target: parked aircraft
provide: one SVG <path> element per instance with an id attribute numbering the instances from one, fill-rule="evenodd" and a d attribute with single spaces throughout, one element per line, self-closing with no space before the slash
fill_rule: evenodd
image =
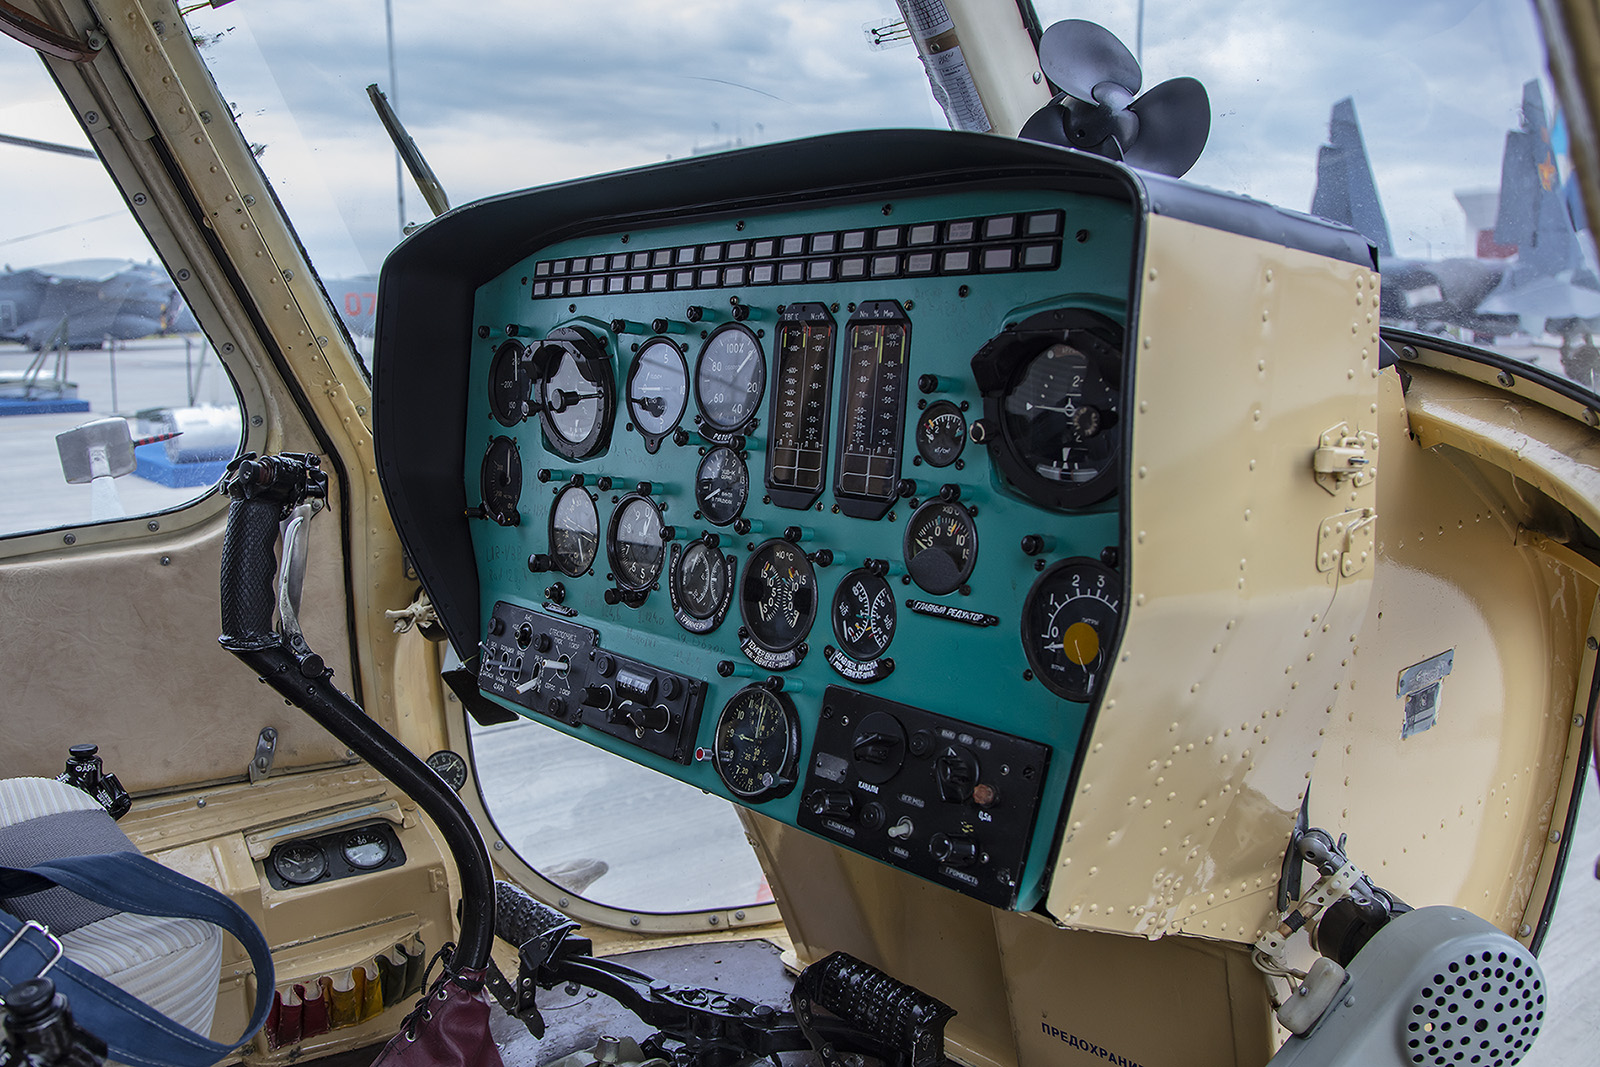
<path id="1" fill-rule="evenodd" d="M 74 348 L 99 348 L 107 337 L 123 341 L 159 334 L 195 332 L 199 327 L 162 267 L 125 260 L 94 259 L 0 272 L 0 339 L 20 342 L 36 349 L 59 342 Z"/>

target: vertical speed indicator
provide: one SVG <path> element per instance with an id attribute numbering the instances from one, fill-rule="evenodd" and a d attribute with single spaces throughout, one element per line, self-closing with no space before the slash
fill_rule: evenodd
<path id="1" fill-rule="evenodd" d="M 899 485 L 908 370 L 910 322 L 897 300 L 863 302 L 847 324 L 847 360 L 843 382 L 833 491 L 843 513 L 854 518 L 880 519 L 894 503 Z"/>
<path id="2" fill-rule="evenodd" d="M 786 307 L 778 322 L 774 355 L 775 367 L 769 407 L 770 441 L 766 458 L 765 486 L 773 504 L 787 508 L 806 509 L 822 491 L 829 429 L 829 398 L 836 323 L 822 303 L 797 303 Z"/>

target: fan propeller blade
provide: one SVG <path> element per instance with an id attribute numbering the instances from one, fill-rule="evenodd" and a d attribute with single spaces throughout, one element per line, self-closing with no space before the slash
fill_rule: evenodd
<path id="1" fill-rule="evenodd" d="M 1138 134 L 1133 141 L 1123 145 L 1123 159 L 1131 166 L 1177 177 L 1187 172 L 1198 159 L 1208 139 L 1210 124 L 1209 97 L 1202 83 L 1190 77 L 1179 77 L 1160 83 L 1130 105 L 1129 110 L 1139 117 Z"/>
<path id="2" fill-rule="evenodd" d="M 1071 97 L 1088 102 L 1110 102 L 1096 96 L 1095 89 L 1105 83 L 1121 87 L 1130 98 L 1137 94 L 1142 84 L 1141 68 L 1135 58 L 1117 37 L 1100 25 L 1083 20 L 1073 19 L 1054 23 L 1042 35 L 1038 49 L 1041 69 L 1052 84 Z M 1112 106 L 1125 107 L 1125 103 Z"/>

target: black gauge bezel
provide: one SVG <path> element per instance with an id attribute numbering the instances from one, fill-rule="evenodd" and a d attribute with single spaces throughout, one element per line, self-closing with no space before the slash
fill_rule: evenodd
<path id="1" fill-rule="evenodd" d="M 755 683 L 739 690 L 725 703 L 718 716 L 713 735 L 713 765 L 724 786 L 738 799 L 747 803 L 759 803 L 783 797 L 796 787 L 801 738 L 799 718 L 792 700 L 784 693 L 764 683 Z M 771 700 L 778 710 L 778 722 L 761 736 L 759 740 L 780 739 L 784 750 L 775 761 L 763 753 L 764 768 L 771 781 L 755 787 L 737 783 L 726 766 L 734 753 L 727 744 L 725 734 L 732 729 L 731 714 L 736 711 L 743 712 L 745 704 L 757 699 Z"/>
<path id="2" fill-rule="evenodd" d="M 1057 561 L 1039 574 L 1025 597 L 1020 615 L 1020 632 L 1023 651 L 1035 678 L 1054 694 L 1068 700 L 1084 703 L 1090 702 L 1112 662 L 1124 618 L 1121 603 L 1123 592 L 1122 579 L 1117 573 L 1099 561 L 1086 557 L 1073 557 Z M 1105 587 L 1111 594 L 1112 602 L 1106 603 L 1112 613 L 1113 623 L 1109 632 L 1100 634 L 1099 667 L 1085 671 L 1086 681 L 1081 685 L 1059 681 L 1054 664 L 1042 658 L 1035 646 L 1034 614 L 1042 596 L 1060 585 L 1063 575 L 1078 571 L 1103 578 Z"/>
<path id="3" fill-rule="evenodd" d="M 1121 486 L 1123 463 L 1123 403 L 1126 398 L 1124 328 L 1105 316 L 1083 308 L 1065 308 L 1037 314 L 987 342 L 971 362 L 973 373 L 984 399 L 984 423 L 991 436 L 982 442 L 1007 483 L 1031 501 L 1058 511 L 1090 507 L 1115 493 Z M 1116 395 L 1118 424 L 1108 428 L 1112 452 L 1099 471 L 1085 482 L 1069 484 L 1043 477 L 1027 462 L 1021 445 L 1012 438 L 1004 406 L 1006 398 L 1019 383 L 1034 359 L 1054 344 L 1065 344 L 1083 353 L 1091 366 Z"/>
<path id="4" fill-rule="evenodd" d="M 774 332 L 764 471 L 764 488 L 773 505 L 793 509 L 808 509 L 827 485 L 832 402 L 831 395 L 837 331 L 836 322 L 825 304 L 814 302 L 789 304 L 780 316 Z M 774 472 L 779 450 L 777 436 L 780 423 L 780 407 L 784 402 L 784 363 L 783 336 L 787 327 L 820 327 L 826 330 L 826 351 L 823 361 L 820 386 L 820 446 L 815 488 L 774 483 Z M 810 352 L 802 352 L 802 362 L 810 358 Z"/>
<path id="5" fill-rule="evenodd" d="M 561 327 L 553 329 L 534 354 L 537 403 L 546 446 L 549 450 L 569 460 L 578 461 L 599 455 L 607 451 L 614 425 L 617 403 L 615 381 L 610 358 L 607 354 L 604 341 L 583 327 Z M 575 361 L 580 375 L 598 391 L 599 410 L 590 431 L 581 439 L 575 441 L 564 436 L 554 422 L 554 416 L 546 399 L 551 374 L 563 355 L 570 355 Z"/>
<path id="6" fill-rule="evenodd" d="M 659 503 L 647 494 L 634 492 L 625 495 L 619 499 L 608 522 L 607 537 L 607 557 L 612 573 L 612 579 L 618 588 L 628 592 L 641 593 L 656 587 L 667 560 L 668 550 L 667 526 L 663 520 Z M 618 561 L 617 554 L 620 543 L 617 534 L 623 515 L 637 503 L 641 503 L 652 510 L 660 532 L 660 554 L 649 578 L 641 582 L 626 575 L 626 570 Z"/>
<path id="7" fill-rule="evenodd" d="M 745 632 L 758 647 L 772 653 L 784 653 L 796 649 L 804 643 L 815 623 L 820 604 L 815 569 L 803 550 L 783 538 L 773 538 L 763 542 L 754 549 L 746 560 L 744 574 L 739 583 L 738 599 Z M 811 595 L 810 611 L 803 612 L 804 622 L 793 635 L 780 644 L 769 643 L 759 632 L 752 608 L 752 587 L 763 582 L 759 572 L 766 558 L 780 551 L 791 552 L 807 576 Z"/>
<path id="8" fill-rule="evenodd" d="M 919 454 L 924 463 L 935 468 L 942 468 L 950 466 L 960 459 L 969 437 L 965 416 L 958 405 L 947 399 L 940 399 L 931 403 L 920 412 L 913 434 Z M 941 461 L 925 444 L 924 430 L 934 419 L 947 415 L 955 416 L 961 423 L 963 428 L 960 442 L 953 453 Z"/>
<path id="9" fill-rule="evenodd" d="M 730 322 L 719 326 L 711 332 L 703 343 L 696 360 L 692 382 L 695 402 L 703 426 L 714 433 L 729 436 L 743 432 L 760 412 L 765 395 L 768 374 L 765 351 L 756 332 L 742 323 Z M 731 423 L 718 419 L 708 408 L 702 395 L 702 371 L 707 354 L 723 335 L 735 331 L 743 333 L 755 348 L 760 387 L 751 400 L 749 413 Z"/>
<path id="10" fill-rule="evenodd" d="M 459 793 L 466 783 L 468 775 L 468 767 L 464 757 L 450 749 L 441 749 L 428 756 L 424 762 L 432 770 L 455 792 Z"/>
<path id="11" fill-rule="evenodd" d="M 712 632 L 719 627 L 724 620 L 736 591 L 736 560 L 720 550 L 718 539 L 715 535 L 704 535 L 682 546 L 675 542 L 670 547 L 668 569 L 668 586 L 675 617 L 682 628 L 689 632 L 700 634 Z M 690 552 L 699 547 L 711 554 L 711 566 L 723 575 L 724 587 L 721 594 L 709 611 L 694 611 L 684 593 L 683 572 Z"/>
<path id="12" fill-rule="evenodd" d="M 625 385 L 624 396 L 629 418 L 634 429 L 642 437 L 647 452 L 653 454 L 658 451 L 662 441 L 677 429 L 688 409 L 690 376 L 684 348 L 668 338 L 657 336 L 649 339 L 640 345 L 634 356 Z M 644 357 L 653 349 L 670 350 L 676 358 L 682 377 L 682 389 L 676 400 L 678 410 L 668 426 L 659 433 L 645 429 L 641 422 L 634 392 L 634 384 L 640 370 L 644 365 Z"/>
<path id="13" fill-rule="evenodd" d="M 571 577 L 581 577 L 591 570 L 598 555 L 600 535 L 600 525 L 596 498 L 581 486 L 569 485 L 559 490 L 552 502 L 547 523 L 549 555 L 552 566 L 561 573 Z M 557 521 L 563 502 L 571 492 L 581 494 L 589 501 L 589 510 L 594 516 L 595 545 L 583 566 L 575 570 L 562 565 L 564 554 L 558 552 L 556 539 Z"/>
<path id="14" fill-rule="evenodd" d="M 391 859 L 392 847 L 387 837 L 375 827 L 356 827 L 348 831 L 340 838 L 340 855 L 351 868 L 361 871 L 371 871 L 384 866 Z M 369 837 L 382 845 L 383 855 L 375 861 L 368 863 L 358 861 L 351 856 L 352 839 L 360 836 Z"/>
<path id="15" fill-rule="evenodd" d="M 912 337 L 911 321 L 900 303 L 894 299 L 861 302 L 846 324 L 842 352 L 844 382 L 839 391 L 839 416 L 836 422 L 832 487 L 834 496 L 843 514 L 851 517 L 875 520 L 882 518 L 896 503 L 904 457 L 904 429 L 908 394 Z M 892 439 L 894 448 L 892 475 L 886 478 L 885 493 L 869 494 L 842 487 L 846 457 L 846 438 L 850 431 L 848 412 L 850 400 L 851 359 L 854 353 L 852 334 L 858 327 L 893 324 L 902 330 L 901 369 Z"/>
<path id="16" fill-rule="evenodd" d="M 272 851 L 270 861 L 274 872 L 287 885 L 297 887 L 312 884 L 325 878 L 328 873 L 328 865 L 326 853 L 318 844 L 306 840 L 285 842 Z M 316 857 L 317 864 L 316 873 L 308 877 L 293 876 L 284 870 L 281 864 L 288 852 L 301 850 Z"/>
<path id="17" fill-rule="evenodd" d="M 522 342 L 515 339 L 507 339 L 497 347 L 491 359 L 488 376 L 489 407 L 492 416 L 502 427 L 513 428 L 526 419 L 535 381 L 529 373 L 528 349 Z M 502 396 L 501 386 L 509 382 L 511 396 L 509 400 Z"/>
<path id="18" fill-rule="evenodd" d="M 897 623 L 897 606 L 895 593 L 887 579 L 874 571 L 863 568 L 858 568 L 845 573 L 836 589 L 829 607 L 833 633 L 841 651 L 859 662 L 870 662 L 883 656 L 892 642 Z M 880 587 L 883 594 L 887 594 L 889 629 L 888 639 L 875 651 L 864 653 L 854 646 L 843 630 L 840 608 L 849 587 L 858 582 Z"/>
<path id="19" fill-rule="evenodd" d="M 977 524 L 967 507 L 961 503 L 935 498 L 924 502 L 908 519 L 902 539 L 902 557 L 908 572 L 919 588 L 932 595 L 944 595 L 955 592 L 966 584 L 972 573 L 978 559 L 979 548 Z M 947 512 L 959 515 L 971 539 L 971 549 L 965 561 L 959 569 L 957 580 L 947 588 L 932 588 L 924 584 L 913 567 L 913 532 L 934 512 Z"/>
<path id="20" fill-rule="evenodd" d="M 504 526 L 515 526 L 520 524 L 519 504 L 522 491 L 523 471 L 518 441 L 508 436 L 496 435 L 490 440 L 480 467 L 480 489 L 484 514 L 498 524 Z M 506 465 L 513 476 L 510 486 L 503 486 L 491 480 L 490 471 L 498 466 L 497 455 L 503 455 Z"/>
<path id="21" fill-rule="evenodd" d="M 726 527 L 738 520 L 748 502 L 750 481 L 748 467 L 742 455 L 735 449 L 727 445 L 716 445 L 705 453 L 696 469 L 694 491 L 696 506 L 704 520 L 717 527 Z M 731 515 L 720 519 L 714 516 L 708 508 L 701 491 L 702 473 L 714 456 L 719 456 L 723 453 L 728 454 L 744 473 L 742 494 Z"/>

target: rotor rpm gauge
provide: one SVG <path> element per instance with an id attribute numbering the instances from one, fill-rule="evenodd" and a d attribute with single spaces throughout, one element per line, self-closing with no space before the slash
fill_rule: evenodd
<path id="1" fill-rule="evenodd" d="M 497 436 L 491 439 L 481 465 L 480 480 L 483 514 L 502 526 L 516 526 L 521 522 L 518 508 L 522 486 L 522 466 L 519 447 L 515 440 L 507 436 Z"/>
<path id="2" fill-rule="evenodd" d="M 744 429 L 759 409 L 766 385 L 766 364 L 760 343 L 752 330 L 740 323 L 726 323 L 712 332 L 700 352 L 695 369 L 694 390 L 704 426 L 714 439 L 727 440 Z"/>
<path id="3" fill-rule="evenodd" d="M 749 471 L 744 461 L 736 450 L 725 444 L 711 449 L 700 462 L 695 479 L 695 499 L 704 519 L 716 526 L 728 526 L 739 517 L 747 501 L 749 489 Z"/>
<path id="4" fill-rule="evenodd" d="M 942 595 L 955 591 L 967 581 L 975 565 L 978 552 L 977 527 L 971 515 L 960 503 L 932 499 L 919 507 L 908 521 L 903 543 L 906 566 L 913 580 L 928 593 Z"/>
<path id="5" fill-rule="evenodd" d="M 1069 700 L 1087 702 L 1096 694 L 1111 659 L 1120 621 L 1121 582 L 1117 574 L 1096 561 L 1084 557 L 1058 561 L 1039 575 L 1023 603 L 1021 630 L 1024 651 L 1037 679 L 1055 694 Z"/>
<path id="6" fill-rule="evenodd" d="M 510 428 L 527 418 L 533 386 L 529 352 L 525 345 L 514 339 L 508 339 L 497 348 L 491 360 L 488 382 L 490 410 L 492 415 L 501 425 Z"/>
<path id="7" fill-rule="evenodd" d="M 598 338 L 582 328 L 559 328 L 553 331 L 535 354 L 535 363 L 541 370 L 538 393 L 541 422 L 551 449 L 569 460 L 582 460 L 602 453 L 608 445 L 614 421 L 616 404 L 614 382 L 610 360 Z"/>
<path id="8" fill-rule="evenodd" d="M 629 416 L 635 428 L 643 438 L 647 452 L 655 454 L 661 441 L 676 428 L 687 406 L 688 392 L 688 368 L 682 352 L 675 343 L 664 338 L 655 338 L 645 343 L 639 350 L 629 373 L 625 391 Z"/>
<path id="9" fill-rule="evenodd" d="M 826 306 L 820 303 L 799 303 L 786 306 L 776 328 L 773 385 L 768 418 L 770 439 L 766 454 L 765 487 L 773 504 L 784 508 L 807 509 L 822 491 L 828 443 L 830 382 L 833 357 L 835 324 Z"/>
<path id="10" fill-rule="evenodd" d="M 815 620 L 818 602 L 814 569 L 803 551 L 786 540 L 772 539 L 760 544 L 749 557 L 740 589 L 740 607 L 748 636 L 760 649 L 770 653 L 789 653 L 803 642 Z M 756 660 L 764 665 L 782 669 L 784 664 Z M 786 665 L 793 666 L 797 657 Z"/>
<path id="11" fill-rule="evenodd" d="M 949 466 L 960 457 L 967 439 L 967 427 L 965 418 L 956 404 L 948 400 L 938 400 L 928 406 L 920 416 L 915 429 L 915 439 L 920 457 L 929 465 L 938 468 Z"/>
<path id="12" fill-rule="evenodd" d="M 713 754 L 715 768 L 723 783 L 733 795 L 748 802 L 761 802 L 782 797 L 791 791 L 796 783 L 800 741 L 799 721 L 793 703 L 786 695 L 762 684 L 753 684 L 738 691 L 726 704 L 719 715 L 714 735 Z"/>
<path id="13" fill-rule="evenodd" d="M 549 520 L 550 560 L 556 569 L 570 577 L 581 577 L 592 567 L 599 545 L 599 519 L 594 499 L 582 486 L 569 486 L 561 490 L 551 509 Z"/>
<path id="14" fill-rule="evenodd" d="M 649 590 L 660 576 L 665 554 L 666 532 L 658 505 L 647 495 L 631 493 L 621 499 L 611 519 L 608 531 L 608 557 L 617 586 L 624 591 L 637 593 Z"/>

